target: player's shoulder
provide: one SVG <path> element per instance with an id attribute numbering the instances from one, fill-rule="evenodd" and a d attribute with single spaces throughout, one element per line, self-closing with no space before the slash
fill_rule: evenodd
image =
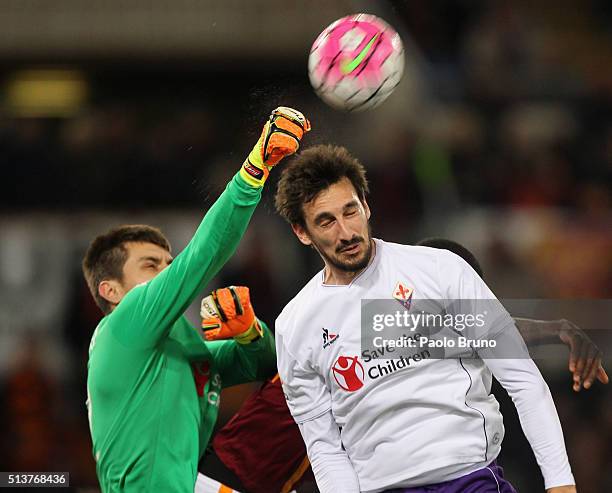
<path id="1" fill-rule="evenodd" d="M 98 341 L 102 340 L 107 338 L 109 317 L 109 315 L 107 315 L 101 319 L 92 334 L 90 341 L 89 348 L 89 352 L 90 356 L 99 346 Z"/>
<path id="2" fill-rule="evenodd" d="M 414 249 L 416 255 L 420 255 L 424 257 L 428 257 L 434 260 L 442 270 L 450 268 L 463 269 L 467 268 L 469 265 L 463 257 L 452 251 L 444 248 L 439 248 L 423 246 L 413 246 L 410 248 Z"/>
<path id="3" fill-rule="evenodd" d="M 385 241 L 376 239 L 376 243 L 381 249 L 384 256 L 393 259 L 401 258 L 413 261 L 418 260 L 425 260 L 429 259 L 435 261 L 439 258 L 439 254 L 442 250 L 434 248 L 423 246 L 409 245 Z"/>
<path id="4" fill-rule="evenodd" d="M 301 290 L 287 303 L 277 318 L 275 325 L 275 333 L 280 334 L 286 332 L 294 325 L 299 318 L 301 313 L 308 310 L 308 307 L 315 303 L 320 291 L 322 271 L 319 271 L 316 275 L 311 278 L 309 282 L 305 284 Z"/>
<path id="5" fill-rule="evenodd" d="M 433 278 L 439 280 L 447 274 L 462 272 L 469 268 L 467 263 L 458 255 L 448 250 L 425 246 L 407 245 L 377 240 L 377 244 L 381 247 L 383 262 L 386 266 L 385 272 L 391 272 L 394 277 L 398 271 L 403 272 L 412 276 Z"/>

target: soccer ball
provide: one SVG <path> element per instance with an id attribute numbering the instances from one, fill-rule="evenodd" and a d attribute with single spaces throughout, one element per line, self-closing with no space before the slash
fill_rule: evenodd
<path id="1" fill-rule="evenodd" d="M 310 81 L 315 91 L 320 98 L 334 108 L 349 111 L 361 111 L 378 106 L 392 93 L 402 77 L 404 66 L 404 54 L 401 40 L 397 32 L 383 20 L 373 15 L 363 14 L 356 14 L 336 20 L 321 33 L 314 42 L 309 56 L 308 67 Z"/>

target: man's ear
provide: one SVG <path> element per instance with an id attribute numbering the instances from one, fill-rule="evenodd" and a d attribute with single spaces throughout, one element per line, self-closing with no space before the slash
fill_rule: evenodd
<path id="1" fill-rule="evenodd" d="M 291 226 L 294 233 L 298 238 L 300 242 L 304 244 L 305 245 L 309 246 L 313 243 L 312 242 L 306 228 L 298 224 L 292 224 Z"/>
<path id="2" fill-rule="evenodd" d="M 117 305 L 121 300 L 125 294 L 123 289 L 120 283 L 116 280 L 105 280 L 101 282 L 98 287 L 98 292 L 101 297 L 107 301 L 112 305 Z"/>
<path id="3" fill-rule="evenodd" d="M 362 202 L 366 215 L 367 219 L 370 219 L 371 213 L 369 206 L 364 198 Z"/>

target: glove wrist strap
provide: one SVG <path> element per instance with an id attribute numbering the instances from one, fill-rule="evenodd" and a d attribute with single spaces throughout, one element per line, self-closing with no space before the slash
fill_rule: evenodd
<path id="1" fill-rule="evenodd" d="M 237 343 L 242 344 L 248 344 L 257 340 L 263 337 L 263 331 L 256 318 L 254 322 L 248 330 L 234 337 Z"/>
<path id="2" fill-rule="evenodd" d="M 259 188 L 263 186 L 269 174 L 269 173 L 261 159 L 260 152 L 260 142 L 258 142 L 245 160 L 240 171 L 241 177 L 250 185 L 256 188 Z"/>

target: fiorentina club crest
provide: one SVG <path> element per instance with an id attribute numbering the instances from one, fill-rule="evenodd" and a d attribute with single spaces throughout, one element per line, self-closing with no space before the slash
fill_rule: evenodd
<path id="1" fill-rule="evenodd" d="M 399 302 L 408 310 L 410 309 L 412 300 L 413 293 L 414 289 L 407 287 L 401 282 L 397 282 L 396 286 L 393 292 L 393 298 Z"/>

